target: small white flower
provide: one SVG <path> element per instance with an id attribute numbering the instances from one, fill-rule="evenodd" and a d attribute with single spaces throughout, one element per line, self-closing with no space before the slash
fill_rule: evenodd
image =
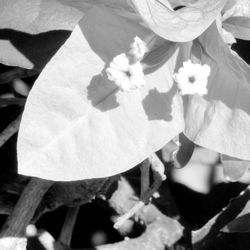
<path id="1" fill-rule="evenodd" d="M 135 61 L 139 61 L 143 58 L 144 54 L 148 51 L 147 47 L 144 41 L 142 41 L 137 35 L 134 39 L 134 41 L 131 45 L 131 49 L 129 53 L 131 55 L 134 57 Z"/>
<path id="2" fill-rule="evenodd" d="M 108 76 L 108 79 L 115 82 L 115 83 L 120 89 L 124 91 L 128 91 L 139 88 L 140 87 L 145 85 L 144 75 L 143 70 L 143 68 L 140 62 L 138 60 L 135 64 L 130 64 L 129 58 L 123 53 L 113 58 L 112 62 L 110 64 L 109 68 L 105 69 Z"/>
<path id="3" fill-rule="evenodd" d="M 178 70 L 178 73 L 174 74 L 173 77 L 176 82 L 177 82 L 177 86 L 180 91 L 180 94 L 183 95 L 193 94 L 206 95 L 207 93 L 207 87 L 208 77 L 210 73 L 210 68 L 208 65 L 194 64 L 189 60 L 185 62 L 184 62 L 182 67 Z"/>

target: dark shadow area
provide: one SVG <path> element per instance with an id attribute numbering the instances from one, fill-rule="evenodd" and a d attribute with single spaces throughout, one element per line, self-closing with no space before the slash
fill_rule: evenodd
<path id="1" fill-rule="evenodd" d="M 46 250 L 46 249 L 41 243 L 37 237 L 36 236 L 34 237 L 29 237 L 27 241 L 27 250 Z"/>
<path id="2" fill-rule="evenodd" d="M 173 98 L 177 92 L 177 88 L 174 84 L 169 91 L 165 93 L 161 93 L 156 89 L 150 90 L 148 94 L 144 99 L 142 102 L 145 112 L 148 117 L 149 120 L 160 120 L 171 121 L 172 119 L 172 106 Z"/>
<path id="3" fill-rule="evenodd" d="M 250 248 L 250 233 L 220 233 L 216 239 L 213 242 L 212 246 L 210 246 L 209 250 L 249 250 Z"/>
<path id="4" fill-rule="evenodd" d="M 58 30 L 46 32 L 34 35 L 10 29 L 0 29 L 0 40 L 7 40 L 22 54 L 31 62 L 33 63 L 35 69 L 42 69 L 45 65 L 62 45 L 66 40 L 69 36 L 71 32 L 66 30 Z"/>
<path id="5" fill-rule="evenodd" d="M 1 164 L 1 168 L 0 183 L 4 179 L 9 180 L 16 177 L 17 173 L 17 160 L 16 149 L 17 135 L 15 134 L 1 147 L 0 154 Z M 0 117 L 5 117 L 5 119 L 0 119 L 0 131 L 2 131 L 7 127 L 9 123 L 16 119 L 18 115 L 21 111 L 23 109 L 17 106 L 8 106 L 0 109 Z"/>
<path id="6" fill-rule="evenodd" d="M 250 62 L 249 44 L 249 41 L 239 39 L 238 38 L 236 43 L 232 45 L 232 49 L 236 51 L 237 51 L 237 52 L 241 58 L 249 64 Z"/>
<path id="7" fill-rule="evenodd" d="M 191 226 L 192 230 L 196 230 L 205 224 L 205 223 L 219 212 L 229 203 L 230 199 L 237 196 L 240 192 L 246 188 L 245 184 L 234 182 L 236 183 L 222 183 L 214 186 L 209 194 L 204 194 L 194 191 L 190 189 L 186 186 L 179 183 L 173 182 L 172 180 L 168 180 L 168 185 L 174 198 L 177 205 L 181 213 L 189 225 Z"/>

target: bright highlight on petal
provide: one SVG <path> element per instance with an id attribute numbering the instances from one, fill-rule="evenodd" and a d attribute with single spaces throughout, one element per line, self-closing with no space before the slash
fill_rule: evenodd
<path id="1" fill-rule="evenodd" d="M 136 36 L 132 45 L 131 43 L 131 49 L 128 57 L 125 53 L 115 56 L 106 71 L 109 80 L 114 81 L 119 88 L 124 91 L 128 91 L 136 89 L 145 85 L 144 75 L 142 66 L 140 62 L 147 50 L 145 43 L 138 37 Z"/>
<path id="2" fill-rule="evenodd" d="M 195 95 L 193 94 L 206 95 L 207 93 L 207 87 L 208 77 L 210 74 L 210 68 L 208 65 L 194 64 L 189 60 L 185 62 L 184 62 L 182 67 L 178 70 L 178 73 L 174 74 L 173 77 L 176 82 L 181 95 L 189 95 L 187 94 Z"/>

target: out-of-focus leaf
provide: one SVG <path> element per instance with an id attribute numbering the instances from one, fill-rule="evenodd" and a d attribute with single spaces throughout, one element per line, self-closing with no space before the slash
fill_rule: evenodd
<path id="1" fill-rule="evenodd" d="M 65 44 L 45 67 L 30 93 L 25 109 L 19 133 L 18 148 L 19 173 L 48 179 L 65 181 L 110 176 L 124 171 L 135 166 L 146 158 L 153 152 L 158 150 L 165 144 L 183 130 L 184 125 L 181 99 L 177 96 L 172 77 L 178 52 L 178 45 L 171 43 L 166 52 L 166 63 L 160 66 L 145 76 L 146 86 L 138 90 L 127 92 L 117 91 L 115 84 L 107 79 L 105 70 L 114 56 L 127 51 L 135 36 L 145 40 L 148 36 L 152 36 L 152 32 L 133 22 L 116 15 L 107 8 L 103 6 L 91 9 L 81 21 Z M 147 65 L 147 57 L 144 61 Z"/>
<path id="2" fill-rule="evenodd" d="M 151 0 L 144 1 L 138 0 L 132 0 L 137 10 L 148 25 L 155 33 L 164 38 L 171 41 L 183 42 L 190 41 L 194 39 L 199 36 L 202 32 L 206 30 L 216 18 L 224 6 L 227 0 L 200 0 L 176 11 L 170 10 L 168 1 L 158 0 L 159 1 Z"/>
<path id="3" fill-rule="evenodd" d="M 236 181 L 242 177 L 247 171 L 249 169 L 250 163 L 249 161 L 245 161 L 235 158 L 226 155 L 222 155 L 221 158 L 222 163 L 223 167 L 223 173 L 225 178 L 230 181 Z"/>
<path id="4" fill-rule="evenodd" d="M 192 238 L 193 248 L 198 250 L 199 249 L 212 249 L 214 245 L 215 240 L 218 236 L 219 232 L 229 223 L 237 217 L 238 213 L 239 215 L 244 208 L 244 207 L 248 206 L 247 203 L 249 202 L 250 196 L 250 191 L 249 186 L 242 192 L 241 192 L 239 196 L 231 200 L 231 201 L 228 205 L 228 206 L 223 209 L 198 230 L 192 232 Z"/>
<path id="5" fill-rule="evenodd" d="M 189 97 L 186 110 L 185 118 L 186 122 L 185 132 L 186 136 L 197 144 L 217 152 L 241 159 L 250 160 L 250 86 L 249 82 L 250 78 L 250 67 L 239 57 L 235 54 L 232 54 L 226 44 L 222 40 L 214 23 L 199 39 L 194 41 L 192 52 L 192 56 L 202 64 L 208 64 L 211 68 L 211 73 L 208 79 L 208 94 L 202 97 L 197 95 Z"/>
<path id="6" fill-rule="evenodd" d="M 248 213 L 242 216 L 237 217 L 236 219 L 231 222 L 225 227 L 221 230 L 222 232 L 239 233 L 243 233 L 250 232 L 250 213 L 248 210 Z M 248 207 L 250 207 L 250 205 L 248 202 Z"/>
<path id="7" fill-rule="evenodd" d="M 36 68 L 41 70 L 49 60 L 66 40 L 77 23 L 89 9 L 96 5 L 104 5 L 121 16 L 138 21 L 141 21 L 140 17 L 126 1 L 121 0 L 117 1 L 111 0 L 73 0 L 36 0 L 32 1 L 20 0 L 2 0 L 0 3 L 0 48 L 1 52 L 0 57 L 0 62 L 4 64 L 26 68 Z"/>
<path id="8" fill-rule="evenodd" d="M 28 96 L 30 89 L 30 88 L 27 83 L 26 84 L 23 80 L 19 79 L 14 79 L 12 85 L 13 88 L 15 92 L 19 94 L 19 95 L 26 96 L 24 97 Z"/>
<path id="9" fill-rule="evenodd" d="M 231 17 L 224 21 L 223 24 L 224 29 L 225 29 L 229 32 L 230 32 L 237 38 L 245 40 L 250 40 L 250 18 L 248 17 L 241 17 L 237 16 L 235 17 Z"/>
<path id="10" fill-rule="evenodd" d="M 247 201 L 245 205 L 241 212 L 239 213 L 237 217 L 225 226 L 221 231 L 226 232 L 242 232 L 242 233 L 246 232 L 250 232 L 250 201 Z M 249 193 L 249 187 L 248 189 L 248 195 Z"/>
<path id="11" fill-rule="evenodd" d="M 2 0 L 0 4 L 1 7 L 0 12 L 0 17 L 1 21 L 0 25 L 0 29 L 9 29 L 27 33 L 33 35 L 54 30 L 72 30 L 76 24 L 80 19 L 84 10 L 85 3 L 90 1 L 82 1 L 82 9 L 80 9 L 80 5 L 73 4 L 66 0 L 35 0 L 31 1 L 21 0 Z"/>
<path id="12" fill-rule="evenodd" d="M 35 0 L 31 1 L 21 0 L 2 0 L 0 3 L 0 57 L 0 62 L 4 64 L 26 68 L 42 68 L 68 37 L 70 32 L 82 17 L 84 12 L 88 10 L 92 5 L 89 0 L 82 1 L 80 5 L 78 0 L 73 5 L 72 1 L 64 0 Z"/>

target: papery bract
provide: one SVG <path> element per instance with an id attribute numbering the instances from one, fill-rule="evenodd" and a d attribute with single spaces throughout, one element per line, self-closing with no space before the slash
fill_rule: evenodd
<path id="1" fill-rule="evenodd" d="M 188 3 L 187 6 L 176 11 L 172 10 L 169 6 L 168 1 L 159 0 L 161 1 L 149 0 L 145 1 L 139 0 L 132 0 L 136 10 L 138 11 L 145 22 L 155 33 L 164 38 L 171 41 L 182 42 L 190 41 L 194 39 L 200 35 L 204 31 L 208 28 L 217 17 L 220 12 L 224 6 L 227 0 L 199 0 L 192 3 Z"/>
<path id="2" fill-rule="evenodd" d="M 185 132 L 186 136 L 199 145 L 230 156 L 245 160 L 250 160 L 250 131 L 249 127 L 250 121 L 250 86 L 249 82 L 250 76 L 250 67 L 239 57 L 231 52 L 220 36 L 215 24 L 208 28 L 198 39 L 194 41 L 192 49 L 191 58 L 203 64 L 208 64 L 211 69 L 211 73 L 208 79 L 208 93 L 205 97 L 197 96 L 189 96 L 186 106 L 185 123 L 186 123 Z"/>
<path id="3" fill-rule="evenodd" d="M 46 66 L 35 83 L 27 100 L 20 128 L 18 139 L 18 173 L 53 180 L 68 181 L 109 176 L 125 171 L 131 168 L 165 145 L 169 141 L 184 129 L 182 102 L 173 83 L 172 77 L 179 48 L 179 44 L 167 43 L 161 56 L 161 64 L 154 63 L 153 67 L 149 66 L 154 55 L 149 54 L 144 61 L 150 71 L 145 76 L 145 87 L 129 92 L 116 91 L 117 87 L 112 81 L 108 80 L 105 70 L 114 57 L 128 51 L 136 35 L 144 41 L 154 33 L 132 20 L 129 20 L 118 15 L 105 6 L 97 6 L 87 12 L 66 42 Z"/>

